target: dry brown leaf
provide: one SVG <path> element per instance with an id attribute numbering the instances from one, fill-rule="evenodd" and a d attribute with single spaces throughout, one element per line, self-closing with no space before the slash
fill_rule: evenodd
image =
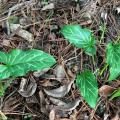
<path id="1" fill-rule="evenodd" d="M 64 105 L 58 106 L 54 108 L 57 109 L 65 111 L 71 111 L 75 109 L 79 104 L 81 101 L 78 97 L 77 99 L 76 99 L 71 102 L 67 103 Z"/>
<path id="2" fill-rule="evenodd" d="M 99 92 L 100 96 L 102 96 L 106 97 L 113 93 L 115 89 L 115 88 L 108 85 L 103 85 L 100 89 L 99 87 Z"/>
<path id="3" fill-rule="evenodd" d="M 58 99 L 50 97 L 50 101 L 51 100 L 53 104 L 58 105 L 56 106 L 66 105 L 66 103 Z"/>
<path id="4" fill-rule="evenodd" d="M 70 90 L 71 89 L 71 85 L 72 85 L 74 81 L 71 81 L 71 82 L 56 89 L 50 90 L 48 90 L 44 89 L 44 91 L 47 95 L 58 98 L 65 96 Z"/>
<path id="5" fill-rule="evenodd" d="M 45 79 L 41 82 L 40 83 L 41 85 L 45 87 L 49 87 L 47 86 L 51 87 L 59 84 L 58 83 L 58 82 L 54 80 L 53 81 L 47 80 L 49 79 Z"/>
<path id="6" fill-rule="evenodd" d="M 15 32 L 15 34 L 21 37 L 30 42 L 34 41 L 33 34 L 32 34 L 29 32 L 25 30 L 23 30 L 21 26 L 19 25 L 21 24 L 12 24 L 11 22 L 10 26 L 10 30 L 11 32 Z M 19 29 L 19 30 L 16 29 L 20 28 Z M 14 31 L 18 30 L 17 31 L 17 32 Z"/>
<path id="7" fill-rule="evenodd" d="M 27 97 L 26 100 L 27 103 L 38 103 L 37 98 L 33 95 L 34 96 Z"/>
<path id="8" fill-rule="evenodd" d="M 55 111 L 52 109 L 50 112 L 49 116 L 49 120 L 55 120 Z"/>
<path id="9" fill-rule="evenodd" d="M 46 107 L 46 103 L 44 95 L 42 91 L 43 90 L 39 91 L 40 104 L 40 108 L 41 112 L 46 113 L 47 112 Z"/>
<path id="10" fill-rule="evenodd" d="M 110 115 L 105 113 L 104 116 L 104 120 L 108 120 L 108 118 Z"/>
<path id="11" fill-rule="evenodd" d="M 8 40 L 4 39 L 2 43 L 3 47 L 4 46 L 10 47 L 11 45 L 10 44 L 10 40 Z"/>
<path id="12" fill-rule="evenodd" d="M 12 111 L 16 109 L 17 107 L 21 105 L 21 103 L 20 103 L 18 98 L 17 100 L 15 96 L 11 96 L 6 100 L 5 99 L 4 104 L 2 109 L 4 110 L 2 111 Z"/>
<path id="13" fill-rule="evenodd" d="M 57 80 L 61 82 L 61 80 L 65 77 L 65 73 L 64 69 L 62 65 L 58 65 L 55 69 L 54 72 L 55 76 L 56 74 Z"/>
<path id="14" fill-rule="evenodd" d="M 37 85 L 35 80 L 31 78 L 29 80 L 24 78 L 22 78 L 20 85 L 20 87 L 18 91 L 23 97 L 28 97 L 32 96 L 35 92 L 37 88 Z"/>
<path id="15" fill-rule="evenodd" d="M 35 71 L 33 74 L 35 77 L 39 77 L 44 74 L 50 69 L 48 68 L 46 68 L 42 70 Z"/>
<path id="16" fill-rule="evenodd" d="M 54 3 L 49 3 L 51 4 L 45 5 L 42 9 L 42 11 L 49 10 L 54 8 Z"/>

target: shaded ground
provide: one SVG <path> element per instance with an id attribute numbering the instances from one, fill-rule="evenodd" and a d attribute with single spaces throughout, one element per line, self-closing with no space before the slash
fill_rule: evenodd
<path id="1" fill-rule="evenodd" d="M 23 78 L 28 79 L 34 79 L 37 84 L 37 89 L 33 97 L 28 100 L 24 97 L 18 93 L 18 91 L 22 78 L 20 77 L 15 80 L 7 90 L 5 95 L 1 99 L 1 110 L 8 118 L 8 120 L 48 120 L 50 111 L 54 104 L 50 101 L 50 97 L 45 94 L 43 89 L 46 88 L 50 89 L 57 88 L 62 85 L 67 84 L 69 80 L 71 80 L 78 72 L 88 68 L 97 73 L 98 69 L 102 70 L 104 66 L 105 62 L 105 47 L 107 43 L 111 40 L 119 40 L 120 36 L 120 14 L 117 8 L 120 7 L 120 0 L 91 0 L 81 1 L 81 0 L 77 2 L 69 0 L 55 0 L 47 2 L 43 1 L 36 0 L 32 0 L 28 4 L 24 4 L 11 12 L 11 16 L 17 16 L 20 22 L 24 29 L 33 34 L 34 38 L 32 42 L 30 42 L 15 34 L 20 30 L 13 31 L 9 36 L 7 32 L 6 22 L 8 13 L 11 7 L 16 5 L 28 1 L 22 0 L 8 0 L 7 2 L 1 5 L 0 18 L 0 49 L 3 51 L 10 51 L 11 49 L 18 48 L 25 50 L 33 48 L 39 49 L 51 54 L 56 58 L 57 64 L 43 75 L 39 77 L 35 77 L 32 72 L 28 74 Z M 82 101 L 74 110 L 67 112 L 59 111 L 56 116 L 55 120 L 112 120 L 110 119 L 117 120 L 117 118 L 113 119 L 113 118 L 119 114 L 120 98 L 111 101 L 105 96 L 101 96 L 97 106 L 95 110 L 91 109 L 85 102 L 81 97 L 79 90 L 76 87 L 74 83 L 71 87 L 70 92 L 64 97 L 60 99 L 66 102 L 74 101 L 78 96 Z M 78 24 L 84 27 L 88 27 L 93 31 L 98 43 L 97 49 L 97 55 L 95 59 L 96 62 L 90 57 L 85 54 L 81 49 L 76 48 L 68 43 L 60 33 L 60 28 L 67 24 Z M 110 83 L 107 82 L 109 72 L 106 68 L 102 75 L 97 78 L 99 84 L 99 88 L 104 85 L 109 85 L 114 88 L 118 88 L 120 85 L 119 79 Z M 63 77 L 61 82 L 57 81 L 55 70 L 58 65 L 62 66 L 65 72 L 65 76 Z M 47 8 L 43 10 L 44 6 L 50 4 L 53 3 L 54 5 L 51 9 Z M 105 35 L 103 32 L 100 28 L 105 28 Z M 61 119 L 66 118 L 67 119 Z"/>

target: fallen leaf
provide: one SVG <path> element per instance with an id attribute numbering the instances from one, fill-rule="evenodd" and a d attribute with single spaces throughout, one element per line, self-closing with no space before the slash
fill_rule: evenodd
<path id="1" fill-rule="evenodd" d="M 61 80 L 65 77 L 65 73 L 64 69 L 62 65 L 58 65 L 55 69 L 54 72 L 55 76 L 56 74 L 57 80 L 61 82 Z"/>
<path id="2" fill-rule="evenodd" d="M 68 117 L 70 114 L 72 114 L 72 110 L 76 109 L 76 107 L 79 105 L 80 102 L 82 101 L 78 98 L 72 101 L 72 102 L 68 102 L 68 103 L 63 102 L 63 101 L 59 100 L 56 99 L 54 100 L 56 103 L 55 102 L 56 106 L 54 106 L 52 109 L 54 109 L 55 111 L 56 116 L 59 116 L 60 119 L 61 117 L 64 118 L 64 117 Z M 53 100 L 52 100 L 53 101 Z M 57 101 L 57 102 L 56 101 Z M 59 104 L 60 103 L 60 104 Z M 55 120 L 56 120 L 56 119 Z"/>
<path id="3" fill-rule="evenodd" d="M 44 74 L 50 69 L 46 68 L 42 70 L 39 70 L 33 73 L 33 74 L 35 77 L 39 77 Z"/>
<path id="4" fill-rule="evenodd" d="M 40 104 L 40 108 L 41 112 L 46 113 L 47 113 L 46 104 L 45 98 L 43 93 L 42 90 L 40 91 L 39 92 Z"/>
<path id="5" fill-rule="evenodd" d="M 10 27 L 10 31 L 15 33 L 17 35 L 21 37 L 30 42 L 34 41 L 33 34 L 32 34 L 29 32 L 23 29 L 22 28 L 20 24 L 12 24 L 11 22 Z"/>
<path id="6" fill-rule="evenodd" d="M 4 101 L 3 108 L 2 107 L 3 112 L 10 111 L 12 112 L 13 111 L 18 107 L 21 105 L 20 100 L 21 99 L 16 98 L 16 94 L 13 95 L 9 96 L 11 97 L 7 96 L 8 98 Z"/>
<path id="7" fill-rule="evenodd" d="M 30 78 L 28 81 L 28 79 L 22 78 L 20 85 L 20 87 L 18 91 L 23 97 L 28 97 L 32 96 L 35 92 L 37 87 L 37 85 L 34 79 Z"/>
<path id="8" fill-rule="evenodd" d="M 100 89 L 99 87 L 99 92 L 100 96 L 102 96 L 106 97 L 112 94 L 115 90 L 115 88 L 108 85 L 103 85 Z"/>
<path id="9" fill-rule="evenodd" d="M 49 3 L 51 4 L 45 5 L 42 9 L 42 11 L 49 10 L 54 8 L 54 3 Z"/>
<path id="10" fill-rule="evenodd" d="M 120 12 L 120 7 L 118 7 L 116 8 L 118 15 Z"/>
<path id="11" fill-rule="evenodd" d="M 26 97 L 26 102 L 29 103 L 38 103 L 37 98 L 33 95 L 34 96 Z"/>
<path id="12" fill-rule="evenodd" d="M 50 87 L 58 85 L 58 82 L 55 80 L 51 81 L 47 79 L 45 79 L 39 83 L 41 84 L 41 85 L 45 87 L 49 87 L 48 86 Z M 53 76 L 53 78 L 54 78 L 54 77 Z"/>
<path id="13" fill-rule="evenodd" d="M 4 39 L 1 44 L 4 46 L 11 47 L 10 42 L 10 40 L 8 40 Z"/>
<path id="14" fill-rule="evenodd" d="M 50 97 L 50 101 L 51 100 L 53 104 L 58 105 L 56 106 L 66 105 L 66 103 L 58 99 Z"/>
<path id="15" fill-rule="evenodd" d="M 104 116 L 104 120 L 108 120 L 108 118 L 110 115 L 105 113 Z"/>
<path id="16" fill-rule="evenodd" d="M 72 83 L 73 85 L 74 80 L 71 81 L 71 82 L 56 89 L 50 90 L 48 90 L 44 89 L 44 91 L 47 95 L 58 98 L 65 96 L 70 90 L 71 88 Z"/>
<path id="17" fill-rule="evenodd" d="M 75 109 L 79 104 L 81 101 L 78 97 L 77 99 L 76 99 L 71 102 L 67 103 L 64 105 L 58 106 L 54 108 L 57 109 L 65 111 L 71 111 Z"/>
<path id="18" fill-rule="evenodd" d="M 49 120 L 55 120 L 55 111 L 52 109 L 50 112 L 49 116 Z"/>

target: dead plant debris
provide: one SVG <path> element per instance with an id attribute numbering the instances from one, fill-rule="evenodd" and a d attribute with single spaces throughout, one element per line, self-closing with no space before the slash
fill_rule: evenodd
<path id="1" fill-rule="evenodd" d="M 120 42 L 120 0 L 0 0 L 0 49 L 5 52 L 17 48 L 24 50 L 33 49 L 39 49 L 44 51 L 52 55 L 56 58 L 57 62 L 50 70 L 50 68 L 34 72 L 29 72 L 26 76 L 17 78 L 10 86 L 6 91 L 5 95 L 0 98 L 0 120 L 120 120 L 120 97 L 113 100 L 109 100 L 109 98 L 114 92 L 114 91 L 120 87 L 120 78 L 118 77 L 116 81 L 112 82 L 107 81 L 109 74 L 107 67 L 104 66 L 105 62 L 105 48 L 108 42 L 112 40 L 116 42 Z M 96 56 L 94 59 L 85 54 L 83 50 L 76 48 L 63 39 L 64 38 L 60 32 L 61 27 L 68 24 L 77 24 L 88 28 L 92 30 L 95 37 L 98 41 L 97 51 Z M 99 100 L 97 105 L 95 109 L 91 109 L 87 103 L 82 99 L 80 92 L 76 86 L 75 82 L 75 78 L 76 74 L 81 72 L 85 69 L 91 69 L 97 77 L 98 84 L 99 90 Z M 94 61 L 98 61 L 95 63 Z"/>

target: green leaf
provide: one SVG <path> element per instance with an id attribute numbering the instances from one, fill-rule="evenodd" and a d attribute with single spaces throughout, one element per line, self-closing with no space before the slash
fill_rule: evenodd
<path id="1" fill-rule="evenodd" d="M 55 58 L 50 55 L 42 51 L 33 49 L 34 50 L 23 51 L 18 49 L 14 49 L 16 50 L 13 50 L 9 53 L 0 52 L 0 63 L 1 61 L 2 65 L 0 65 L 0 79 L 4 79 L 12 76 L 13 77 L 24 76 L 28 71 L 41 70 L 45 68 L 49 68 L 56 63 Z"/>
<path id="2" fill-rule="evenodd" d="M 113 80 L 119 76 L 120 74 L 120 44 L 116 43 L 118 44 L 110 43 L 107 45 L 106 54 L 106 58 L 107 56 L 106 61 L 110 68 L 110 73 L 109 80 Z"/>
<path id="3" fill-rule="evenodd" d="M 95 77 L 91 71 L 87 70 L 82 73 L 77 75 L 76 82 L 76 83 L 78 87 L 81 92 L 81 94 L 88 104 L 93 108 L 95 108 L 96 104 L 97 104 L 98 96 L 98 86 L 97 81 Z"/>
<path id="4" fill-rule="evenodd" d="M 120 87 L 119 89 L 115 91 L 112 95 L 110 99 L 112 100 L 113 99 L 117 97 L 120 97 Z"/>
<path id="5" fill-rule="evenodd" d="M 96 43 L 94 36 L 93 38 L 92 32 L 88 29 L 84 28 L 83 30 L 79 25 L 68 25 L 64 26 L 61 30 L 61 32 L 64 36 L 70 43 L 75 45 L 75 46 L 79 48 L 83 48 L 87 54 L 91 55 L 95 55 L 96 54 L 95 41 Z"/>

